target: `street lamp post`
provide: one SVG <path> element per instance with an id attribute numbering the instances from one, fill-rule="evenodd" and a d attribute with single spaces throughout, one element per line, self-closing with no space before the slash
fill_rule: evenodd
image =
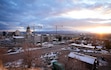
<path id="1" fill-rule="evenodd" d="M 56 38 L 57 36 L 57 24 L 56 26 Z"/>

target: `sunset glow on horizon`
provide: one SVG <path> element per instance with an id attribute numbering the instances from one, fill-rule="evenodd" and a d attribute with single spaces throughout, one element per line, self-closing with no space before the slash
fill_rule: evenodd
<path id="1" fill-rule="evenodd" d="M 99 27 L 89 28 L 84 31 L 92 32 L 90 33 L 102 34 L 111 34 L 111 26 L 108 27 L 107 25 L 107 27 L 103 26 L 97 26 Z"/>

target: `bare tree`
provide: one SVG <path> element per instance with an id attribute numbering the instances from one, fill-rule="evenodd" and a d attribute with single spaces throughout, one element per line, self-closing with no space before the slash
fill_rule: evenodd
<path id="1" fill-rule="evenodd" d="M 28 68 L 31 68 L 32 64 L 33 59 L 34 61 L 34 56 L 32 52 L 29 48 L 35 47 L 32 45 L 34 44 L 28 43 L 25 42 L 23 45 L 24 52 L 23 55 L 23 62 L 25 66 L 26 64 Z"/>
<path id="2" fill-rule="evenodd" d="M 28 69 L 32 67 L 37 67 L 35 68 L 40 67 L 44 67 L 45 66 L 41 58 L 40 57 L 41 51 L 34 52 L 30 49 L 28 48 L 32 48 L 36 47 L 32 44 L 34 43 L 29 43 L 25 42 L 23 45 L 24 52 L 23 55 L 23 67 L 24 69 Z"/>

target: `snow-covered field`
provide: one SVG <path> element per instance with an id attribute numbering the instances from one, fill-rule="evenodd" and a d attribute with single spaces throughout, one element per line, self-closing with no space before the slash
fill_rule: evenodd
<path id="1" fill-rule="evenodd" d="M 5 66 L 6 68 L 11 67 L 20 67 L 23 61 L 23 59 L 19 59 L 19 60 L 11 62 L 6 63 Z"/>
<path id="2" fill-rule="evenodd" d="M 14 49 L 14 51 L 11 50 L 13 49 L 8 50 L 8 53 L 6 53 L 10 55 L 11 54 L 15 54 L 19 53 L 24 52 L 24 50 L 23 48 L 18 48 L 20 49 Z M 25 49 L 26 50 L 31 51 L 39 49 L 43 49 L 41 48 L 27 48 L 29 49 Z"/>
<path id="3" fill-rule="evenodd" d="M 48 48 L 50 48 L 54 46 L 53 44 L 47 43 L 43 43 L 41 48 L 36 47 L 38 48 L 29 48 L 25 49 L 26 50 L 31 51 L 39 49 Z M 24 52 L 24 50 L 22 47 L 18 48 L 10 49 L 7 51 L 7 54 L 11 55 L 9 54 L 15 54 L 19 53 Z"/>

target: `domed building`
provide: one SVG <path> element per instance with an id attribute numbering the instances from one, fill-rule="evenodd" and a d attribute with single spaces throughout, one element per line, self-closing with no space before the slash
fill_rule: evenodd
<path id="1" fill-rule="evenodd" d="M 27 41 L 28 41 L 32 42 L 33 38 L 31 28 L 28 26 L 26 30 L 26 37 Z"/>
<path id="2" fill-rule="evenodd" d="M 27 35 L 31 35 L 32 33 L 30 27 L 28 25 L 26 32 Z"/>
<path id="3" fill-rule="evenodd" d="M 19 36 L 20 35 L 20 31 L 18 30 L 15 31 L 15 36 Z"/>

